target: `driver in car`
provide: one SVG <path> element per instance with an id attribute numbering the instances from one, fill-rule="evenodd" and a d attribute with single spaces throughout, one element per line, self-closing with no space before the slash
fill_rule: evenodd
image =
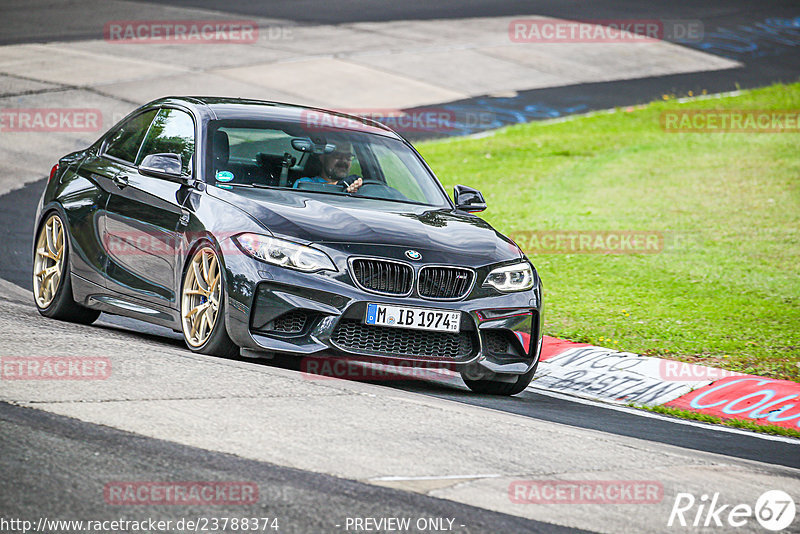
<path id="1" fill-rule="evenodd" d="M 354 193 L 360 188 L 363 183 L 362 178 L 355 175 L 349 175 L 351 164 L 354 157 L 352 146 L 349 142 L 345 142 L 338 144 L 334 152 L 324 154 L 320 156 L 321 169 L 319 176 L 298 178 L 293 187 L 297 188 L 299 183 L 304 182 L 308 182 L 334 184 L 341 184 L 345 186 L 345 191 L 349 193 Z"/>

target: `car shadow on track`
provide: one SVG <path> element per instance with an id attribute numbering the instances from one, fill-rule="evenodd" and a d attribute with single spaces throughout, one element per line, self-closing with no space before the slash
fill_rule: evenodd
<path id="1" fill-rule="evenodd" d="M 601 405 L 590 405 L 552 396 L 530 389 L 511 397 L 477 394 L 470 391 L 456 374 L 410 379 L 400 371 L 387 370 L 366 372 L 353 370 L 359 366 L 345 366 L 338 369 L 321 366 L 314 368 L 308 365 L 309 358 L 275 354 L 272 358 L 249 358 L 238 356 L 230 359 L 252 365 L 262 365 L 296 372 L 307 379 L 318 380 L 343 379 L 386 387 L 387 392 L 397 390 L 509 413 L 533 419 L 691 449 L 791 467 L 800 468 L 797 440 L 768 440 L 761 436 L 720 434 L 720 429 L 706 425 L 687 426 L 684 422 L 662 417 L 616 411 Z M 181 334 L 132 319 L 104 315 L 94 328 L 124 333 L 173 348 L 183 348 L 188 356 L 192 354 L 185 346 Z M 322 354 L 314 357 L 313 361 L 344 361 L 340 356 Z"/>
<path id="2" fill-rule="evenodd" d="M 250 357 L 236 356 L 228 359 L 255 365 L 263 365 L 298 372 L 307 378 L 323 380 L 339 379 L 389 387 L 395 389 L 424 394 L 446 394 L 450 397 L 465 396 L 474 396 L 455 373 L 436 368 L 368 364 L 344 359 L 339 355 L 322 353 L 309 357 L 264 353 L 264 357 Z M 185 343 L 181 334 L 168 328 L 125 317 L 110 315 L 103 313 L 94 327 L 132 335 L 146 340 L 184 349 L 187 354 L 191 354 Z M 424 374 L 418 375 L 421 370 Z"/>
<path id="3" fill-rule="evenodd" d="M 126 334 L 132 334 L 137 337 L 151 341 L 162 343 L 175 347 L 186 347 L 181 334 L 173 332 L 169 329 L 160 327 L 143 322 L 133 320 L 125 317 L 102 314 L 98 320 L 91 326 Z"/>

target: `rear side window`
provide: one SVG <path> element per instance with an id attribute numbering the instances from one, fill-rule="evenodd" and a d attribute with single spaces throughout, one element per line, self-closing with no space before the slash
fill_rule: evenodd
<path id="1" fill-rule="evenodd" d="M 151 110 L 132 118 L 111 134 L 108 139 L 104 152 L 108 155 L 133 164 L 139 151 L 139 148 L 151 122 L 156 114 L 156 110 Z"/>
<path id="2" fill-rule="evenodd" d="M 282 158 L 284 153 L 288 152 L 297 157 L 301 157 L 302 153 L 296 151 L 291 145 L 292 137 L 281 130 L 273 129 L 254 129 L 221 127 L 218 131 L 224 132 L 228 136 L 229 144 L 229 162 L 238 164 L 259 165 L 259 154 L 265 154 Z"/>
<path id="3" fill-rule="evenodd" d="M 194 123 L 190 115 L 183 111 L 175 109 L 161 109 L 153 121 L 135 164 L 139 165 L 145 156 L 153 154 L 171 153 L 180 155 L 182 163 L 182 174 L 188 174 L 195 147 L 194 132 Z"/>

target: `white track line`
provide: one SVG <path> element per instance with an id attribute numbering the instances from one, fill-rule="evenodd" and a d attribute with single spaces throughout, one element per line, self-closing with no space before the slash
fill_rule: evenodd
<path id="1" fill-rule="evenodd" d="M 453 475 L 431 476 L 413 476 L 409 477 L 395 476 L 388 476 L 372 478 L 368 480 L 375 481 L 404 481 L 427 480 L 471 479 L 488 478 L 498 478 L 504 476 L 499 474 L 475 474 L 469 475 Z"/>
<path id="2" fill-rule="evenodd" d="M 544 389 L 537 388 L 533 386 L 529 386 L 527 390 L 546 396 L 558 399 L 622 412 L 643 417 L 662 420 L 678 424 L 697 427 L 709 430 L 734 434 L 771 441 L 776 441 L 800 445 L 800 439 L 782 436 L 766 434 L 718 425 L 671 417 L 666 416 L 640 409 L 606 403 L 563 394 Z"/>

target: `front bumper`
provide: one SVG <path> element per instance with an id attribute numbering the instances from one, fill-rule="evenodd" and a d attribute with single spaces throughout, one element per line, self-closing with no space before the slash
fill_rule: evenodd
<path id="1" fill-rule="evenodd" d="M 228 299 L 226 313 L 228 334 L 243 350 L 340 357 L 386 362 L 405 361 L 432 363 L 454 369 L 476 364 L 494 373 L 524 374 L 538 362 L 541 349 L 542 319 L 541 283 L 529 291 L 505 294 L 490 290 L 473 291 L 466 299 L 457 301 L 436 301 L 415 296 L 393 297 L 369 293 L 355 286 L 347 273 L 320 273 L 308 274 L 268 265 L 241 254 L 226 257 Z M 456 334 L 364 325 L 367 303 L 391 304 L 461 312 L 460 333 Z"/>

